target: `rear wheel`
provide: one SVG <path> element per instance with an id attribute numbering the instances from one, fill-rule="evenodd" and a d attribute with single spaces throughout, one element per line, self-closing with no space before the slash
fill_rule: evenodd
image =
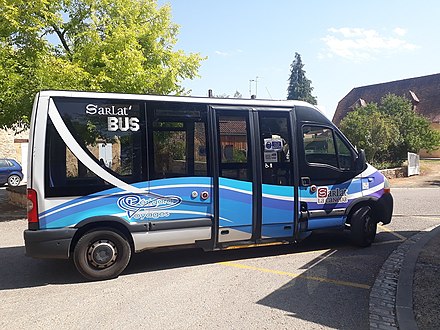
<path id="1" fill-rule="evenodd" d="M 376 233 L 377 229 L 377 224 L 376 220 L 372 216 L 372 212 L 370 206 L 365 206 L 356 210 L 351 216 L 351 238 L 353 243 L 359 246 L 363 247 L 367 247 L 371 245 L 375 238 Z"/>
<path id="2" fill-rule="evenodd" d="M 117 277 L 126 267 L 130 261 L 131 253 L 130 245 L 125 237 L 120 233 L 111 229 L 102 229 L 88 232 L 79 239 L 74 249 L 73 258 L 77 270 L 86 278 L 92 280 L 103 280 Z"/>
<path id="3" fill-rule="evenodd" d="M 21 178 L 17 175 L 14 174 L 14 175 L 9 176 L 8 179 L 8 185 L 11 186 L 18 186 L 20 184 L 21 180 Z"/>

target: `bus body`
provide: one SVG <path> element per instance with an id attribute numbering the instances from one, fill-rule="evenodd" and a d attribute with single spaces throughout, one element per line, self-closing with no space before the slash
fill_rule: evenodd
<path id="1" fill-rule="evenodd" d="M 377 223 L 388 224 L 391 220 L 393 202 L 387 181 L 381 173 L 366 163 L 363 151 L 357 151 L 337 128 L 318 110 L 311 105 L 300 101 L 270 101 L 55 91 L 42 91 L 35 97 L 30 132 L 28 195 L 28 229 L 24 232 L 26 255 L 39 258 L 72 258 L 80 273 L 88 279 L 106 279 L 118 276 L 128 264 L 132 253 L 162 247 L 194 245 L 209 251 L 233 246 L 282 242 L 298 242 L 317 229 L 350 228 L 352 240 L 359 245 L 368 247 L 374 239 Z"/>

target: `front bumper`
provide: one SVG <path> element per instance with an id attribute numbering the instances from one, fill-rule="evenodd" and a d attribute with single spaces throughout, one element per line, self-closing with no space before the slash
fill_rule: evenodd
<path id="1" fill-rule="evenodd" d="M 393 210 L 393 198 L 391 194 L 392 193 L 387 193 L 385 194 L 384 194 L 378 199 L 377 204 L 375 210 L 376 219 L 384 224 L 389 224 L 391 221 Z"/>
<path id="2" fill-rule="evenodd" d="M 26 255 L 31 257 L 38 258 L 63 259 L 68 259 L 70 255 L 70 248 L 72 240 L 77 230 L 76 228 L 64 228 L 60 229 L 34 230 L 25 230 L 24 233 L 25 246 L 26 250 Z"/>

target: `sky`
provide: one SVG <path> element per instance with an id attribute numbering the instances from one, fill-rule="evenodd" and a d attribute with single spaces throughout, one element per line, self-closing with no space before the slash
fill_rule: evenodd
<path id="1" fill-rule="evenodd" d="M 302 1 L 286 0 L 158 0 L 158 5 L 170 4 L 172 13 L 172 21 L 180 26 L 180 31 L 175 49 L 180 49 L 187 53 L 199 53 L 206 58 L 199 69 L 200 78 L 183 81 L 182 85 L 194 96 L 206 96 L 211 88 L 214 95 L 233 95 L 237 91 L 247 98 L 254 94 L 263 99 L 286 99 L 290 68 L 296 52 L 300 53 L 307 79 L 312 81 L 313 95 L 317 97 L 320 109 L 331 119 L 339 101 L 356 87 L 432 74 L 440 73 L 440 2 L 432 0 L 409 1 L 405 0 L 372 0 L 368 1 L 316 0 Z"/>

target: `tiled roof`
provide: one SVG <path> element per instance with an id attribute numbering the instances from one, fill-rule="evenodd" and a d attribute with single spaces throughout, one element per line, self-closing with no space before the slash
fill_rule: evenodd
<path id="1" fill-rule="evenodd" d="M 333 122 L 338 125 L 348 112 L 352 110 L 354 105 L 364 101 L 368 103 L 374 102 L 379 103 L 381 98 L 387 94 L 391 93 L 400 96 L 406 96 L 416 107 L 416 111 L 430 120 L 431 122 L 440 123 L 440 73 L 431 75 L 401 80 L 365 86 L 354 88 L 339 102 L 333 118 Z"/>

